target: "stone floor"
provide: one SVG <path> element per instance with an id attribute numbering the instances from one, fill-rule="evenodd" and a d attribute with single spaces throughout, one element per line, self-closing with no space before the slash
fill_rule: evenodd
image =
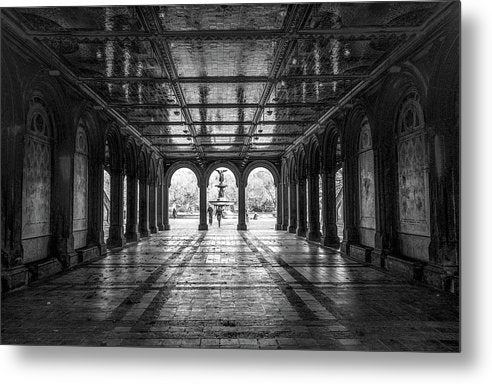
<path id="1" fill-rule="evenodd" d="M 291 234 L 270 229 L 274 225 L 271 221 L 250 223 L 251 230 L 242 232 L 235 231 L 235 223 L 225 220 L 220 230 L 214 225 L 210 231 L 196 231 L 197 223 L 191 220 L 171 221 L 172 230 L 160 233 L 145 241 L 22 291 L 11 293 L 2 299 L 2 344 L 190 347 L 198 348 L 311 349 L 381 351 L 436 351 L 455 352 L 459 350 L 459 321 L 458 298 L 442 292 L 410 284 L 385 273 L 341 256 L 339 252 L 308 243 Z"/>

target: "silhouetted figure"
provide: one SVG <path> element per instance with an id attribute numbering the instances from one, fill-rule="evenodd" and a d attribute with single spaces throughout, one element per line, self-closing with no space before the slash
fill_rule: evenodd
<path id="1" fill-rule="evenodd" d="M 213 208 L 210 206 L 209 205 L 207 212 L 208 210 L 209 220 L 209 224 L 212 225 L 213 221 Z"/>
<path id="2" fill-rule="evenodd" d="M 173 208 L 172 215 L 174 220 L 175 219 L 177 218 L 177 212 L 176 208 Z"/>
<path id="3" fill-rule="evenodd" d="M 221 225 L 221 220 L 223 216 L 222 211 L 222 207 L 218 206 L 220 207 L 217 207 L 216 213 L 219 229 Z"/>

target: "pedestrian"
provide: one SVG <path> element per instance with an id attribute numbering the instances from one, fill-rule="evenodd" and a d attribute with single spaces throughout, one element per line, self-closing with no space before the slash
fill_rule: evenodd
<path id="1" fill-rule="evenodd" d="M 173 209 L 172 213 L 173 219 L 176 219 L 177 217 L 177 211 L 175 207 L 173 207 Z"/>
<path id="2" fill-rule="evenodd" d="M 212 225 L 213 219 L 213 208 L 209 205 L 208 209 L 207 212 L 208 210 L 209 220 L 209 225 Z"/>
<path id="3" fill-rule="evenodd" d="M 217 218 L 219 229 L 221 225 L 222 213 L 222 207 L 218 206 L 220 207 L 217 207 L 216 212 L 216 213 Z"/>

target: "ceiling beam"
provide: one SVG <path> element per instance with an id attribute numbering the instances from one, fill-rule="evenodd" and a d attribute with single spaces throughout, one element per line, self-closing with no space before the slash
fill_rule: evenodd
<path id="1" fill-rule="evenodd" d="M 94 76 L 82 76 L 77 79 L 81 82 L 102 82 L 106 83 L 127 82 L 141 82 L 164 83 L 171 83 L 175 82 L 191 84 L 208 83 L 260 83 L 273 82 L 277 83 L 282 81 L 289 82 L 303 82 L 307 81 L 326 82 L 348 80 L 363 80 L 369 76 L 365 74 L 323 74 L 319 75 L 288 75 L 278 76 L 274 79 L 266 76 L 212 76 L 190 77 L 177 77 L 173 79 L 166 77 L 138 77 L 132 76 L 124 77 L 112 76 L 114 77 Z"/>
<path id="2" fill-rule="evenodd" d="M 265 105 L 269 99 L 270 95 L 279 75 L 281 74 L 287 60 L 296 45 L 297 41 L 293 36 L 294 33 L 298 32 L 306 19 L 311 12 L 313 4 L 290 4 L 284 21 L 283 30 L 287 38 L 278 42 L 274 55 L 273 63 L 269 72 L 269 79 L 272 79 L 272 82 L 267 83 L 263 91 L 260 101 L 249 130 L 249 137 L 245 140 L 241 155 L 242 157 L 248 151 L 251 138 L 255 131 L 255 127 L 261 116 Z"/>
<path id="3" fill-rule="evenodd" d="M 307 127 L 310 125 L 310 121 L 294 120 L 289 120 L 283 121 L 280 120 L 276 121 L 263 121 L 257 125 L 269 126 L 272 125 L 290 125 L 298 127 Z M 238 125 L 246 126 L 252 124 L 252 121 L 246 121 L 242 122 L 238 121 L 219 121 L 215 122 L 211 121 L 205 122 L 193 122 L 198 125 L 219 126 L 240 126 Z M 131 121 L 130 124 L 137 126 L 178 126 L 182 125 L 184 126 L 187 124 L 180 124 L 180 122 L 175 122 L 165 121 L 159 122 L 153 121 Z"/>
<path id="4" fill-rule="evenodd" d="M 197 134 L 197 138 L 201 139 L 206 138 L 231 137 L 247 137 L 247 134 L 221 133 L 212 133 L 210 134 Z M 151 138 L 153 137 L 168 138 L 172 139 L 173 138 L 185 138 L 190 136 L 186 134 L 142 134 L 142 136 Z M 301 134 L 284 133 L 258 133 L 254 136 L 263 137 L 297 137 Z"/>
<path id="5" fill-rule="evenodd" d="M 93 40 L 96 42 L 107 39 L 122 40 L 126 39 L 137 40 L 159 41 L 166 40 L 210 40 L 253 39 L 262 40 L 279 39 L 285 36 L 285 30 L 203 30 L 181 31 L 166 31 L 161 29 L 159 32 L 129 31 L 84 31 L 74 30 L 50 32 L 29 30 L 29 35 L 33 37 L 50 39 L 73 38 L 86 41 Z M 322 37 L 329 38 L 334 37 L 356 39 L 369 39 L 380 36 L 405 36 L 415 33 L 419 27 L 393 27 L 377 26 L 343 27 L 335 29 L 301 29 L 289 33 L 290 37 L 294 39 L 310 39 L 314 37 Z"/>
<path id="6" fill-rule="evenodd" d="M 191 109 L 204 109 L 237 108 L 256 108 L 259 103 L 208 103 L 204 104 L 187 104 L 187 107 Z M 179 107 L 175 104 L 144 103 L 141 104 L 137 103 L 130 103 L 126 104 L 122 103 L 111 103 L 110 106 L 115 108 L 124 109 L 152 109 L 175 108 Z M 310 103 L 312 102 L 300 103 L 266 103 L 265 108 L 292 108 L 315 107 L 328 107 L 333 105 L 337 105 L 336 100 L 331 100 L 331 103 L 327 102 L 318 102 Z"/>
<path id="7" fill-rule="evenodd" d="M 191 116 L 186 108 L 186 102 L 181 87 L 176 81 L 177 75 L 177 71 L 167 44 L 164 40 L 153 40 L 151 43 L 152 49 L 160 63 L 161 67 L 166 73 L 166 77 L 170 78 L 171 82 L 171 86 L 181 108 L 181 112 L 184 117 L 185 122 L 188 124 L 190 135 L 200 155 L 203 157 L 204 153 L 203 149 L 200 144 L 195 138 L 196 132 Z M 146 26 L 148 30 L 154 33 L 162 33 L 162 29 L 154 6 L 144 6 L 140 7 L 135 7 L 136 11 L 142 25 Z"/>
<path id="8" fill-rule="evenodd" d="M 399 46 L 388 55 L 372 70 L 367 79 L 361 82 L 344 95 L 340 100 L 337 106 L 332 107 L 315 122 L 297 139 L 284 151 L 283 156 L 287 155 L 294 150 L 295 147 L 317 130 L 332 116 L 347 104 L 352 99 L 358 95 L 383 74 L 393 65 L 407 55 L 421 43 L 421 39 L 425 37 L 432 29 L 437 27 L 441 21 L 452 11 L 454 5 L 453 2 L 443 2 L 431 16 L 427 19 L 423 25 L 418 28 L 418 33 L 410 39 L 409 39 Z"/>

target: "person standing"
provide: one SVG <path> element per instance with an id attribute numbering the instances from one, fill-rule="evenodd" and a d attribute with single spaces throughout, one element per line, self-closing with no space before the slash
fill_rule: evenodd
<path id="1" fill-rule="evenodd" d="M 173 207 L 173 209 L 172 213 L 173 219 L 176 219 L 177 217 L 177 211 L 175 207 Z"/>
<path id="2" fill-rule="evenodd" d="M 221 225 L 222 213 L 222 208 L 220 205 L 218 208 L 217 206 L 216 213 L 217 218 L 219 229 Z"/>
<path id="3" fill-rule="evenodd" d="M 209 205 L 208 209 L 207 212 L 208 210 L 209 221 L 209 225 L 212 225 L 213 219 L 213 208 Z"/>

